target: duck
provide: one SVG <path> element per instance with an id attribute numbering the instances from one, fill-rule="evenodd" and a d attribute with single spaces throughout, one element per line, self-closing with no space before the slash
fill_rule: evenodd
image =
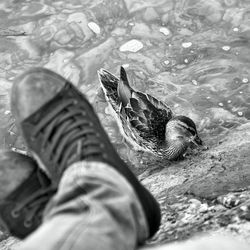
<path id="1" fill-rule="evenodd" d="M 120 77 L 116 76 L 107 70 L 102 68 L 97 71 L 100 84 L 104 94 L 105 98 L 111 109 L 112 113 L 116 120 L 120 131 L 126 141 L 136 150 L 150 152 L 157 156 L 171 160 L 177 160 L 183 158 L 188 148 L 191 148 L 191 144 L 199 147 L 203 143 L 198 134 L 196 126 L 192 119 L 183 115 L 175 115 L 168 105 L 152 96 L 149 94 L 138 91 L 131 87 L 127 73 L 122 65 L 120 68 Z"/>

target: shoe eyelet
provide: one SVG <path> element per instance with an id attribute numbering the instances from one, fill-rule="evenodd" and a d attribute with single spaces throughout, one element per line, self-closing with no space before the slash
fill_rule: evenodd
<path id="1" fill-rule="evenodd" d="M 30 228 L 32 225 L 32 221 L 30 220 L 26 220 L 24 221 L 24 225 L 26 228 Z"/>
<path id="2" fill-rule="evenodd" d="M 90 126 L 88 127 L 93 127 L 95 125 L 91 122 L 90 121 L 88 125 Z"/>
<path id="3" fill-rule="evenodd" d="M 82 111 L 82 115 L 85 116 L 86 116 L 87 112 L 86 114 L 86 111 Z"/>
<path id="4" fill-rule="evenodd" d="M 74 99 L 73 102 L 74 105 L 77 105 L 78 103 L 78 101 Z"/>
<path id="5" fill-rule="evenodd" d="M 101 149 L 104 149 L 105 147 L 106 146 L 102 143 L 99 145 Z"/>
<path id="6" fill-rule="evenodd" d="M 14 218 L 18 218 L 20 215 L 20 210 L 13 209 L 11 212 L 11 216 Z"/>

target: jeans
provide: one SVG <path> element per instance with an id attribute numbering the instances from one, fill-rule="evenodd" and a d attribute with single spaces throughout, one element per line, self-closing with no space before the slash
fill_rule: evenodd
<path id="1" fill-rule="evenodd" d="M 97 249 L 108 250 L 133 250 L 147 239 L 148 235 L 148 227 L 144 212 L 138 199 L 133 189 L 126 179 L 122 176 L 112 167 L 104 163 L 82 161 L 74 164 L 66 170 L 60 182 L 57 192 L 47 206 L 44 213 L 44 219 L 42 225 L 21 244 L 19 249 L 33 249 L 53 250 L 93 250 Z"/>
<path id="2" fill-rule="evenodd" d="M 108 165 L 100 162 L 83 162 L 76 163 L 66 170 L 61 180 L 57 193 L 48 204 L 44 214 L 44 220 L 42 225 L 21 244 L 19 249 L 31 250 L 100 250 L 134 250 L 148 238 L 148 227 L 143 210 L 132 188 L 125 178 Z M 237 250 L 248 250 L 249 246 L 230 237 L 221 237 L 223 236 L 211 237 L 210 235 L 192 239 L 186 242 L 176 243 L 159 246 L 149 246 L 141 247 L 140 250 Z"/>

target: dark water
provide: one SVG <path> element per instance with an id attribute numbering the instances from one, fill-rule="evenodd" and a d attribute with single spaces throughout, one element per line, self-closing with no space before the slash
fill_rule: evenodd
<path id="1" fill-rule="evenodd" d="M 227 133 L 241 124 L 247 123 L 250 118 L 249 74 L 250 58 L 250 1 L 246 0 L 136 0 L 102 0 L 38 1 L 18 0 L 14 1 L 0 0 L 0 111 L 1 123 L 0 138 L 2 147 L 11 147 L 22 148 L 22 143 L 12 122 L 9 105 L 9 90 L 15 77 L 19 74 L 33 66 L 41 66 L 54 70 L 70 80 L 84 92 L 95 106 L 106 128 L 122 154 L 130 158 L 134 157 L 134 152 L 125 146 L 113 119 L 108 113 L 106 104 L 100 92 L 96 71 L 102 67 L 118 75 L 120 65 L 124 65 L 129 72 L 133 87 L 141 91 L 147 92 L 170 105 L 176 113 L 190 116 L 196 123 L 202 137 L 209 145 L 213 146 Z M 136 43 L 126 48 L 126 43 L 135 39 Z"/>

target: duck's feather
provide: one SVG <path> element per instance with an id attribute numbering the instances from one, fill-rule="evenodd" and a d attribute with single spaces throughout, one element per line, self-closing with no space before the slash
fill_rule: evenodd
<path id="1" fill-rule="evenodd" d="M 120 79 L 118 83 L 117 89 L 117 93 L 119 98 L 119 100 L 122 104 L 123 108 L 124 106 L 125 108 L 128 103 L 129 105 L 130 99 L 132 96 L 133 91 L 129 84 L 128 80 L 127 75 L 123 67 L 121 67 L 120 74 Z"/>
<path id="2" fill-rule="evenodd" d="M 115 111 L 122 123 L 125 134 L 130 137 L 133 137 L 139 145 L 143 144 L 144 140 L 152 142 L 153 144 L 158 143 L 165 138 L 165 131 L 167 122 L 174 116 L 170 108 L 150 95 L 142 93 L 131 88 L 125 70 L 121 66 L 121 78 L 119 79 L 108 71 L 102 69 L 98 72 L 101 85 L 104 91 L 107 100 Z"/>

